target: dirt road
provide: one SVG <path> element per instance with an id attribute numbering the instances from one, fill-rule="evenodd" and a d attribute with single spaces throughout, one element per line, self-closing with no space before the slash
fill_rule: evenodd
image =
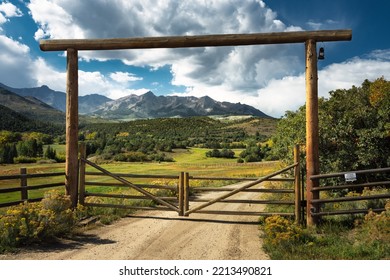
<path id="1" fill-rule="evenodd" d="M 262 251 L 259 228 L 257 224 L 258 216 L 239 216 L 192 214 L 188 217 L 178 217 L 177 212 L 149 211 L 147 212 L 140 212 L 132 216 L 127 217 L 111 225 L 96 228 L 88 231 L 83 235 L 71 240 L 65 240 L 62 244 L 48 247 L 40 247 L 14 254 L 0 255 L 0 259 L 44 259 L 107 260 L 150 260 L 154 259 L 171 260 L 243 260 L 268 259 L 267 255 Z M 264 206 L 258 205 L 220 203 L 205 208 L 212 210 L 242 210 L 261 211 Z M 252 193 L 238 193 L 230 198 L 245 199 L 259 195 Z M 221 193 L 209 193 L 201 196 L 211 198 L 221 195 Z"/>

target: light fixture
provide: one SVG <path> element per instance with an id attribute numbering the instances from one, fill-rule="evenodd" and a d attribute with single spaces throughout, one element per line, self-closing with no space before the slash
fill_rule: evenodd
<path id="1" fill-rule="evenodd" d="M 324 60 L 325 59 L 324 54 L 324 48 L 322 47 L 320 47 L 318 56 L 318 60 Z"/>

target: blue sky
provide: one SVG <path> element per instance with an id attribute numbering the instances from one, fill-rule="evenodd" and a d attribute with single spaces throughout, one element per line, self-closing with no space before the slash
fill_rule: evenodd
<path id="1" fill-rule="evenodd" d="M 66 61 L 63 52 L 42 52 L 39 48 L 39 39 L 132 37 L 275 32 L 307 30 L 352 29 L 353 39 L 349 42 L 332 42 L 318 43 L 318 47 L 324 47 L 326 59 L 318 62 L 319 70 L 319 95 L 327 97 L 331 90 L 359 85 L 366 79 L 373 80 L 382 76 L 390 80 L 390 39 L 388 28 L 388 12 L 390 8 L 390 0 L 331 0 L 327 1 L 305 0 L 288 1 L 284 0 L 141 0 L 32 0 L 28 1 L 14 0 L 0 1 L 0 82 L 13 87 L 32 87 L 46 85 L 55 90 L 65 91 Z M 251 105 L 274 117 L 281 117 L 286 110 L 295 110 L 305 102 L 304 70 L 304 44 L 289 44 L 285 45 L 184 49 L 168 50 L 164 49 L 97 52 L 80 52 L 79 89 L 80 95 L 99 93 L 114 99 L 131 94 L 143 94 L 150 89 L 157 95 L 208 96 L 220 101 L 239 102 Z"/>

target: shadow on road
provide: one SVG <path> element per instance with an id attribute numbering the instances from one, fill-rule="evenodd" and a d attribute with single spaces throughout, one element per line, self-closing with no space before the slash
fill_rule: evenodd
<path id="1" fill-rule="evenodd" d="M 253 225 L 257 225 L 260 223 L 256 221 L 243 221 L 235 220 L 237 221 L 231 220 L 214 219 L 210 218 L 199 218 L 179 217 L 164 217 L 152 216 L 132 215 L 127 215 L 126 217 L 132 218 L 147 219 L 166 220 L 179 221 L 196 222 L 200 222 L 224 224 L 232 224 Z"/>
<path id="2" fill-rule="evenodd" d="M 109 239 L 103 239 L 93 234 L 86 234 L 82 233 L 71 237 L 63 238 L 59 238 L 51 241 L 51 242 L 44 244 L 33 244 L 27 247 L 23 247 L 23 251 L 27 252 L 32 250 L 34 253 L 39 252 L 57 252 L 67 250 L 80 249 L 88 244 L 100 245 L 107 244 L 112 244 L 117 242 Z"/>

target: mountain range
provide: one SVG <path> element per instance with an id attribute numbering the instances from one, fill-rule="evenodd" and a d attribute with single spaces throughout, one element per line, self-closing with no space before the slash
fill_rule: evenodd
<path id="1" fill-rule="evenodd" d="M 59 91 L 55 91 L 44 85 L 40 87 L 26 88 L 13 88 L 0 83 L 0 87 L 9 91 L 17 94 L 23 97 L 33 97 L 60 111 L 65 112 L 66 108 L 66 93 Z M 99 94 L 89 94 L 91 95 L 79 96 L 79 114 L 87 114 L 92 112 L 102 105 L 106 102 L 111 101 L 111 99 Z"/>
<path id="2" fill-rule="evenodd" d="M 220 102 L 206 96 L 200 98 L 194 97 L 166 96 L 157 96 L 150 91 L 142 95 L 130 95 L 114 100 L 98 94 L 92 94 L 83 96 L 79 96 L 79 114 L 107 119 L 123 120 L 168 117 L 212 116 L 210 115 L 249 115 L 261 117 L 270 117 L 259 110 L 249 105 L 238 103 Z M 0 101 L 2 105 L 11 109 L 30 118 L 41 120 L 48 120 L 48 115 L 50 115 L 49 120 L 63 121 L 66 104 L 66 93 L 53 90 L 46 86 L 30 88 L 12 88 L 0 83 Z"/>
<path id="3" fill-rule="evenodd" d="M 268 117 L 266 114 L 248 105 L 238 103 L 218 102 L 207 96 L 199 98 L 194 97 L 166 96 L 157 96 L 150 91 L 142 95 L 131 95 L 107 102 L 101 106 L 91 114 L 104 118 L 113 119 L 132 119 L 149 118 L 172 117 L 208 116 L 215 115 L 251 115 L 261 117 Z"/>

